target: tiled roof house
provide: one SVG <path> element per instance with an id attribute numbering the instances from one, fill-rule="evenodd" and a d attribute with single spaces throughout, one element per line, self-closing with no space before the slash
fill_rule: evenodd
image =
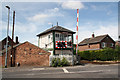
<path id="1" fill-rule="evenodd" d="M 108 34 L 104 35 L 96 36 L 96 38 L 94 34 L 93 33 L 91 38 L 87 38 L 82 41 L 78 44 L 79 48 L 79 51 L 92 50 L 98 50 L 106 47 L 115 48 L 115 42 Z"/>

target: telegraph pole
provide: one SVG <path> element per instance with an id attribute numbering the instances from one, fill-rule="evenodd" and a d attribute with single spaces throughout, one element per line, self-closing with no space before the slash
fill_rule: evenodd
<path id="1" fill-rule="evenodd" d="M 12 43 L 11 46 L 11 67 L 15 66 L 14 65 L 14 57 L 13 54 L 14 56 L 13 47 L 13 41 Z M 14 42 L 14 29 L 15 17 L 15 11 L 13 11 L 13 24 L 12 37 L 12 42 L 13 40 Z M 13 63 L 12 61 L 13 59 Z"/>
<path id="2" fill-rule="evenodd" d="M 8 40 L 9 28 L 9 20 L 10 8 L 11 7 L 7 6 L 5 7 L 8 8 L 8 22 L 7 29 L 7 33 L 6 46 L 6 50 L 5 63 L 5 68 L 7 68 L 7 50 L 8 44 Z"/>

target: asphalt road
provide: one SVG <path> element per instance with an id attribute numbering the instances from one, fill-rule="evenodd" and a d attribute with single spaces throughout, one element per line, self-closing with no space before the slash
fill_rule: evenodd
<path id="1" fill-rule="evenodd" d="M 83 66 L 79 65 L 80 66 L 63 67 L 60 67 L 56 68 L 50 67 L 34 68 L 30 67 L 32 68 L 11 68 L 3 69 L 2 72 L 2 77 L 5 78 L 118 78 L 118 76 L 120 77 L 120 74 L 119 76 L 118 73 L 118 64 L 113 64 L 101 65 L 87 64 Z"/>

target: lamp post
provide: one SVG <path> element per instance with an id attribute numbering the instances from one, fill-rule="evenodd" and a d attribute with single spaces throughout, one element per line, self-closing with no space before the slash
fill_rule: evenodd
<path id="1" fill-rule="evenodd" d="M 8 8 L 8 22 L 7 29 L 7 33 L 6 46 L 6 50 L 5 63 L 5 68 L 7 68 L 7 51 L 8 43 L 8 39 L 9 27 L 9 20 L 10 8 L 11 7 L 7 6 L 5 7 Z"/>

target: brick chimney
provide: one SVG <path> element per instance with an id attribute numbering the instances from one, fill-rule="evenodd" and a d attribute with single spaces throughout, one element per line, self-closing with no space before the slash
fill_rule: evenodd
<path id="1" fill-rule="evenodd" d="M 16 44 L 19 44 L 18 40 L 18 36 L 16 36 Z"/>
<path id="2" fill-rule="evenodd" d="M 92 38 L 96 37 L 95 36 L 94 33 L 93 31 Z"/>

